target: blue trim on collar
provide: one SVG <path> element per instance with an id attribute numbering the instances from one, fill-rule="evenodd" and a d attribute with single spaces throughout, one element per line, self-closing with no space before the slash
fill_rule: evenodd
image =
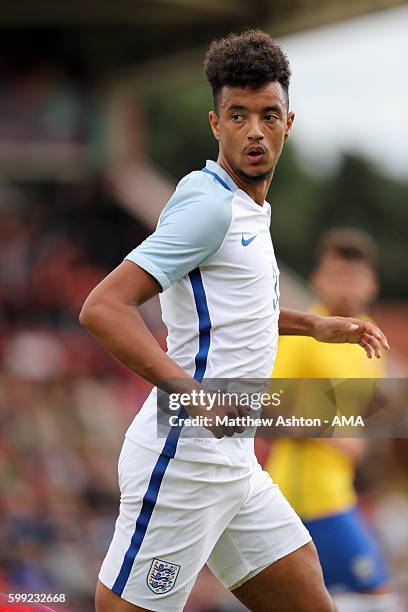
<path id="1" fill-rule="evenodd" d="M 205 168 L 209 171 L 215 174 L 223 180 L 228 186 L 229 190 L 233 192 L 237 191 L 239 188 L 235 183 L 231 177 L 218 163 L 211 160 L 207 160 Z"/>
<path id="2" fill-rule="evenodd" d="M 224 188 L 230 191 L 232 191 L 226 182 L 216 173 L 212 171 L 205 167 L 202 170 L 202 172 L 206 173 L 213 176 Z"/>

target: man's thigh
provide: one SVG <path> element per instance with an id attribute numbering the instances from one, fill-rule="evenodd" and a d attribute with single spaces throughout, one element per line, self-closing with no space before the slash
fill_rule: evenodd
<path id="1" fill-rule="evenodd" d="M 273 484 L 268 474 L 257 464 L 252 472 L 248 494 L 243 504 L 217 542 L 207 562 L 211 570 L 227 589 L 233 590 L 275 562 L 287 556 L 311 541 L 310 535 L 298 516 L 284 497 L 277 485 Z"/>
<path id="2" fill-rule="evenodd" d="M 99 581 L 119 598 L 142 609 L 164 612 L 178 612 L 182 610 L 199 571 L 206 561 L 214 545 L 240 507 L 248 489 L 248 471 L 239 470 L 238 479 L 231 481 L 231 468 L 221 466 L 218 470 L 224 477 L 222 486 L 214 480 L 215 468 L 204 464 L 181 461 L 160 456 L 129 441 L 125 441 L 119 464 L 119 478 L 121 493 L 120 511 L 112 541 L 99 573 Z M 98 585 L 99 593 L 106 599 L 111 596 Z M 113 604 L 122 612 L 119 601 L 112 596 Z M 100 603 L 100 612 L 106 612 Z M 124 607 L 123 612 L 134 609 Z"/>
<path id="3" fill-rule="evenodd" d="M 233 592 L 251 611 L 258 612 L 298 612 L 328 612 L 334 609 L 323 582 L 322 572 L 314 545 L 307 530 L 279 489 L 271 480 L 268 474 L 258 465 L 254 467 L 250 480 L 250 488 L 244 503 L 217 542 L 208 561 L 209 567 L 225 586 Z"/>
<path id="4" fill-rule="evenodd" d="M 322 574 L 314 543 L 310 542 L 297 550 L 280 559 L 231 592 L 252 612 L 334 612 L 335 607 L 324 585 Z"/>

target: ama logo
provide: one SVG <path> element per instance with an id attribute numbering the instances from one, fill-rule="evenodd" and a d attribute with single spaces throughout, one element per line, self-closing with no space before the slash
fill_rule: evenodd
<path id="1" fill-rule="evenodd" d="M 343 426 L 341 427 L 348 426 L 355 427 L 360 426 L 365 427 L 364 419 L 360 416 L 350 416 L 348 417 L 343 415 L 338 417 L 338 415 L 333 418 L 332 422 L 332 426 Z"/>

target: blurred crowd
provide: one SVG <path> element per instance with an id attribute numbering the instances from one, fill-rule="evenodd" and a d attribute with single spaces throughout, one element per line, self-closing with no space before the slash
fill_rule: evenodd
<path id="1" fill-rule="evenodd" d="M 143 236 L 143 230 L 93 186 L 78 189 L 60 186 L 56 189 L 3 188 L 0 201 L 0 457 L 0 511 L 2 528 L 0 532 L 0 592 L 65 592 L 75 611 L 91 610 L 95 577 L 111 536 L 118 503 L 116 469 L 117 457 L 125 428 L 146 394 L 147 386 L 106 355 L 78 325 L 78 313 L 87 294 L 99 281 Z M 66 206 L 70 208 L 70 221 L 66 217 Z"/>

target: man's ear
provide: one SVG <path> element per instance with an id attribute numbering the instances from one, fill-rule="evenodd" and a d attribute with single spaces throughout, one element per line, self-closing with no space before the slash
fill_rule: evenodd
<path id="1" fill-rule="evenodd" d="M 284 137 L 285 142 L 289 136 L 291 132 L 292 127 L 295 117 L 295 113 L 293 112 L 289 112 L 287 117 L 286 124 L 285 132 Z"/>
<path id="2" fill-rule="evenodd" d="M 210 111 L 209 114 L 209 120 L 214 136 L 218 142 L 220 135 L 219 119 L 217 113 L 214 111 Z"/>

